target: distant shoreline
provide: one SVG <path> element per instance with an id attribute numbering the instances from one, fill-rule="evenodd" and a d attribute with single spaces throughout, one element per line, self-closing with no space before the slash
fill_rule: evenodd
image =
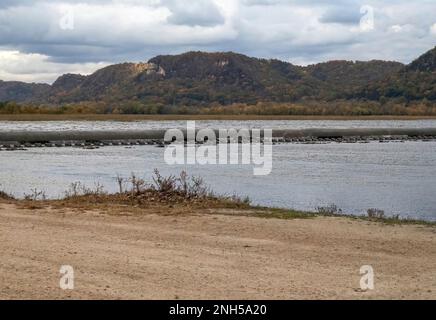
<path id="1" fill-rule="evenodd" d="M 405 121 L 422 120 L 431 120 L 436 119 L 436 116 L 393 116 L 389 115 L 383 116 L 333 116 L 311 115 L 298 116 L 292 115 L 174 115 L 146 115 L 124 114 L 117 115 L 115 114 L 0 114 L 0 121 L 128 121 L 166 121 L 203 120 L 234 120 L 238 121 L 261 120 L 350 120 L 360 120 L 364 121 L 377 120 L 401 120 Z"/>

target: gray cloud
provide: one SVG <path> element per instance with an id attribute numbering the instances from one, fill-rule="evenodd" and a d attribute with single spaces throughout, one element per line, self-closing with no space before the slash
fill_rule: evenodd
<path id="1" fill-rule="evenodd" d="M 21 68 L 15 73 L 13 69 L 1 70 L 2 66 L 8 65 L 7 59 L 14 59 L 13 66 L 17 65 L 16 60 L 22 58 L 50 69 L 50 75 L 41 75 L 41 67 L 35 79 L 52 82 L 56 72 L 62 73 L 62 66 L 67 70 L 92 70 L 92 66 L 125 61 L 143 61 L 157 54 L 173 54 L 191 50 L 222 51 L 234 51 L 253 56 L 283 59 L 294 63 L 305 64 L 334 59 L 367 60 L 372 59 L 383 59 L 409 62 L 436 44 L 436 19 L 432 13 L 436 11 L 436 1 L 428 0 L 417 1 L 395 0 L 339 0 L 335 1 L 305 0 L 183 0 L 83 0 L 79 2 L 71 0 L 2 0 L 0 4 L 0 52 L 10 52 L 1 57 L 5 61 L 0 67 L 0 77 L 14 79 L 14 74 L 31 78 L 34 70 L 27 62 L 27 71 Z M 360 10 L 362 5 L 371 5 L 374 9 L 374 29 L 363 31 L 358 27 L 362 17 Z M 72 28 L 62 28 L 62 19 L 67 19 L 69 13 L 74 18 Z M 38 59 L 28 60 L 29 54 L 41 54 Z M 12 55 L 10 51 L 18 51 L 21 55 Z"/>
<path id="2" fill-rule="evenodd" d="M 352 24 L 359 24 L 362 16 L 360 12 L 360 7 L 349 7 L 342 8 L 340 7 L 330 8 L 326 10 L 326 12 L 320 17 L 320 21 L 324 23 L 329 23 Z"/>
<path id="3" fill-rule="evenodd" d="M 175 24 L 179 25 L 200 26 L 213 26 L 225 23 L 225 18 L 221 14 L 218 8 L 215 3 L 208 0 L 203 0 L 191 1 L 189 5 L 184 2 L 179 1 L 175 0 L 166 0 L 161 3 L 167 7 L 171 10 L 171 15 L 168 19 L 169 22 Z"/>

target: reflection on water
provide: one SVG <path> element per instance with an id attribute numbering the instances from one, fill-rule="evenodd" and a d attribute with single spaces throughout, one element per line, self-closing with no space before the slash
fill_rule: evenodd
<path id="1" fill-rule="evenodd" d="M 248 195 L 255 204 L 309 210 L 334 203 L 348 213 L 363 214 L 369 208 L 384 209 L 386 213 L 419 218 L 436 221 L 436 142 L 381 143 L 358 144 L 318 144 L 314 145 L 294 144 L 275 145 L 273 149 L 273 170 L 270 176 L 253 176 L 252 166 L 231 165 L 205 166 L 168 166 L 164 163 L 163 156 L 164 149 L 148 146 L 136 146 L 131 148 L 117 147 L 107 147 L 95 150 L 87 150 L 71 148 L 52 148 L 30 149 L 26 151 L 0 152 L 0 180 L 1 188 L 21 197 L 32 188 L 42 189 L 51 197 L 59 197 L 71 182 L 81 181 L 91 186 L 96 182 L 103 183 L 109 191 L 116 191 L 115 178 L 117 174 L 129 176 L 132 171 L 146 178 L 150 178 L 154 168 L 158 168 L 163 174 L 178 173 L 185 168 L 189 174 L 202 176 L 215 191 L 222 194 Z"/>

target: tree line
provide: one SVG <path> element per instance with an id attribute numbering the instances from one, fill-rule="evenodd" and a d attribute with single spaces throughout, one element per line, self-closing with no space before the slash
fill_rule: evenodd
<path id="1" fill-rule="evenodd" d="M 259 102 L 255 104 L 236 103 L 228 105 L 222 105 L 218 103 L 212 103 L 206 106 L 184 106 L 168 105 L 157 103 L 152 104 L 135 101 L 129 101 L 118 103 L 96 102 L 87 102 L 72 104 L 65 104 L 61 106 L 49 105 L 21 104 L 14 102 L 0 102 L 0 114 L 143 114 L 147 115 L 162 114 L 223 115 L 321 115 L 354 116 L 391 115 L 426 116 L 436 115 L 436 105 L 430 101 L 423 100 L 418 102 L 395 102 L 335 100 L 330 102 L 310 101 L 305 101 L 301 103 L 291 103 Z"/>

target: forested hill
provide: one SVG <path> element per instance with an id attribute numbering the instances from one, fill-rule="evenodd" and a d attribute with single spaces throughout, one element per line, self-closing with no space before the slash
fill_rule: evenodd
<path id="1" fill-rule="evenodd" d="M 436 48 L 434 48 L 397 72 L 370 84 L 357 94 L 355 97 L 359 98 L 363 97 L 373 100 L 390 100 L 411 101 L 415 100 L 436 101 Z"/>
<path id="2" fill-rule="evenodd" d="M 145 63 L 126 63 L 108 66 L 88 76 L 69 74 L 61 76 L 51 85 L 0 81 L 0 101 L 12 101 L 24 103 L 59 105 L 75 103 L 94 102 L 113 104 L 130 101 L 146 105 L 197 106 L 206 106 L 213 104 L 229 105 L 235 103 L 255 104 L 259 102 L 285 102 L 349 100 L 382 101 L 411 101 L 415 100 L 436 101 L 436 47 L 408 65 L 387 61 L 370 61 L 366 62 L 334 61 L 303 67 L 277 60 L 258 59 L 231 52 L 220 53 L 191 52 L 173 56 L 158 56 Z"/>

